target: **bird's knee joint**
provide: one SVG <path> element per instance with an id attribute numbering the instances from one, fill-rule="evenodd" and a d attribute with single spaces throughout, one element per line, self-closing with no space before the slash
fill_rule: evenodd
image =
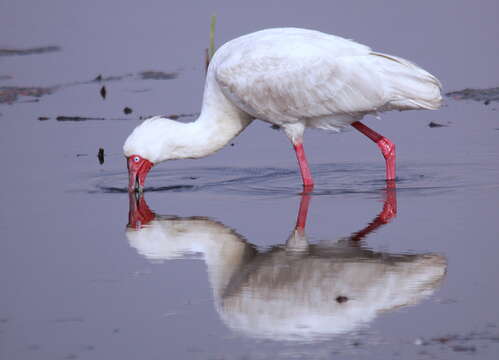
<path id="1" fill-rule="evenodd" d="M 383 155 L 385 159 L 391 158 L 396 155 L 395 154 L 395 144 L 387 138 L 383 137 L 377 143 L 378 147 L 380 148 Z"/>

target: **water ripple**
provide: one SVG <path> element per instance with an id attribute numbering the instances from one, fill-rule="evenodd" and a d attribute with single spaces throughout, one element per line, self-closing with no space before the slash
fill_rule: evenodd
<path id="1" fill-rule="evenodd" d="M 279 197 L 293 196 L 302 192 L 301 178 L 297 169 L 270 167 L 191 167 L 183 169 L 178 169 L 174 171 L 166 169 L 155 169 L 149 175 L 146 182 L 145 192 L 211 192 L 228 194 Z M 469 164 L 417 164 L 417 165 L 401 165 L 398 170 L 397 187 L 400 192 L 412 193 L 419 195 L 432 195 L 454 191 L 465 187 L 482 186 L 491 184 L 477 184 L 472 175 L 476 170 Z M 385 188 L 385 170 L 383 165 L 359 164 L 320 164 L 311 167 L 316 183 L 313 195 L 326 195 L 330 196 L 350 194 L 369 194 L 378 193 L 380 189 Z M 127 175 L 126 170 L 119 172 L 100 174 L 91 178 L 91 185 L 86 191 L 90 193 L 127 193 Z M 442 176 L 441 166 L 446 166 L 446 176 Z M 449 166 L 455 170 L 449 172 Z"/>

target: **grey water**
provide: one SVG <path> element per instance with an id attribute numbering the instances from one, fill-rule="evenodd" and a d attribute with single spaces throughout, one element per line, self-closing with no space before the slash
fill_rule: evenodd
<path id="1" fill-rule="evenodd" d="M 255 359 L 403 358 L 408 359 L 496 359 L 499 353 L 498 275 L 499 231 L 499 104 L 493 94 L 499 83 L 498 6 L 496 1 L 383 2 L 300 2 L 296 1 L 208 2 L 59 1 L 43 2 L 20 0 L 0 2 L 0 123 L 1 183 L 0 200 L 0 359 L 100 359 L 104 358 Z M 381 119 L 365 118 L 365 123 L 397 144 L 398 179 L 394 189 L 384 183 L 384 162 L 375 145 L 354 130 L 335 135 L 312 130 L 305 135 L 305 146 L 317 186 L 312 194 L 303 196 L 294 153 L 284 134 L 257 120 L 228 146 L 210 157 L 161 164 L 151 170 L 143 199 L 130 198 L 126 190 L 127 174 L 121 147 L 127 135 L 146 116 L 171 113 L 189 122 L 199 110 L 204 83 L 204 52 L 208 44 L 210 15 L 217 14 L 216 45 L 239 35 L 267 27 L 292 26 L 311 28 L 351 38 L 384 52 L 405 57 L 439 77 L 446 92 L 468 95 L 446 97 L 442 110 L 382 114 Z M 80 121 L 57 121 L 57 117 L 78 117 Z M 100 165 L 97 153 L 104 148 L 104 163 Z"/>

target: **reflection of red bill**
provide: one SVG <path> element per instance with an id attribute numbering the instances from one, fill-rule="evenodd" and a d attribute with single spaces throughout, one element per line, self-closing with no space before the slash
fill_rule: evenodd
<path id="1" fill-rule="evenodd" d="M 139 229 L 143 226 L 148 224 L 155 218 L 155 214 L 150 210 L 143 196 L 141 195 L 137 195 L 133 192 L 129 192 L 129 221 L 127 226 L 130 228 Z"/>

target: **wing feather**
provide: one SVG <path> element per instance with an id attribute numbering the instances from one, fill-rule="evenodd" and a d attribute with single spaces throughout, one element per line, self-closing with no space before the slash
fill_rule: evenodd
<path id="1" fill-rule="evenodd" d="M 241 109 L 257 118 L 275 123 L 285 124 L 305 120 L 314 121 L 335 118 L 349 118 L 351 122 L 368 113 L 397 109 L 437 108 L 440 103 L 440 82 L 430 74 L 406 60 L 389 55 L 373 52 L 367 47 L 339 37 L 315 32 L 288 36 L 286 33 L 274 33 L 257 36 L 239 38 L 237 42 L 230 42 L 221 49 L 215 68 L 215 77 L 224 94 Z"/>

